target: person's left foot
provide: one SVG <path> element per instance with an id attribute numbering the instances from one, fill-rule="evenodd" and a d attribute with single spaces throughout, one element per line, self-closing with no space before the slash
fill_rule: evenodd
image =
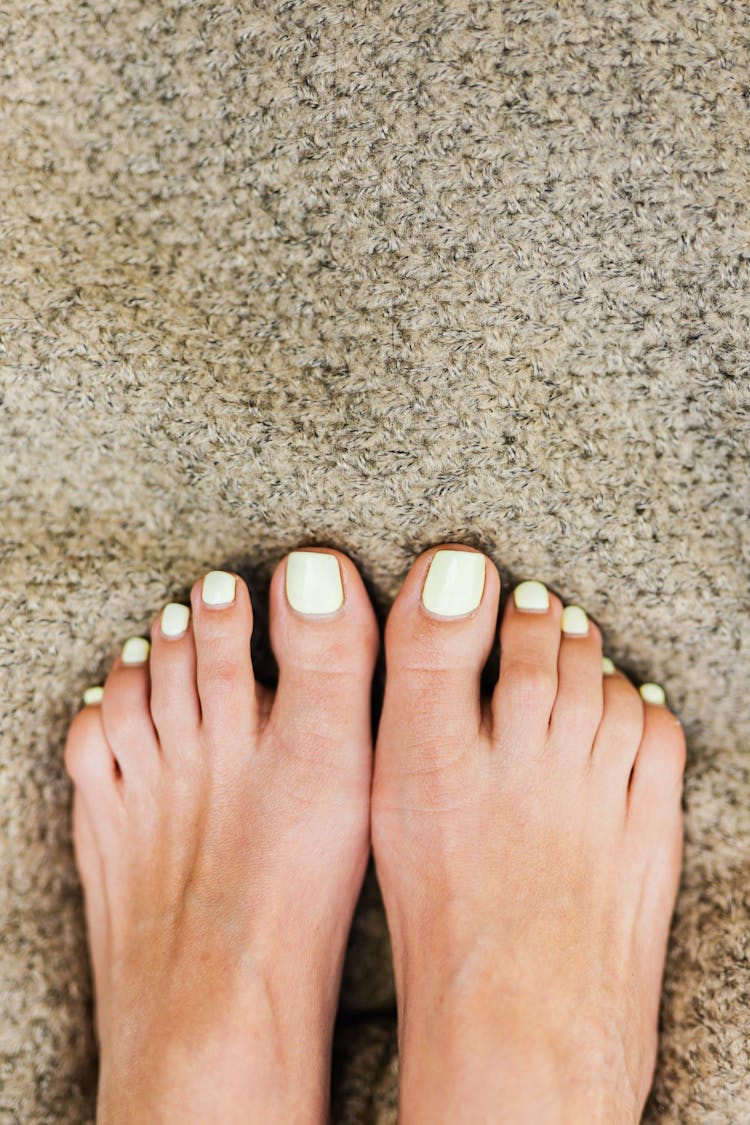
<path id="1" fill-rule="evenodd" d="M 250 656 L 251 606 L 243 581 L 225 572 L 210 573 L 192 592 L 192 608 L 169 605 L 152 628 L 152 648 L 140 637 L 128 641 L 98 700 L 96 691 L 71 725 L 66 750 L 66 765 L 75 783 L 74 842 L 85 894 L 100 1049 L 99 1122 L 321 1122 L 327 1113 L 330 1041 L 346 939 L 368 856 L 371 761 L 370 685 L 378 640 L 375 618 L 359 575 L 349 560 L 335 553 L 297 551 L 278 567 L 271 586 L 270 628 L 280 672 L 276 695 L 255 684 Z"/>

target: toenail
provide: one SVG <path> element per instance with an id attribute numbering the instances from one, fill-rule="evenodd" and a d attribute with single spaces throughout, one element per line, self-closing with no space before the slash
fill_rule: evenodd
<path id="1" fill-rule="evenodd" d="M 650 704 L 659 705 L 664 705 L 666 698 L 664 690 L 660 685 L 648 682 L 641 685 L 639 689 L 640 694 L 644 701 Z"/>
<path id="2" fill-rule="evenodd" d="M 286 593 L 289 604 L 294 610 L 307 615 L 331 614 L 340 609 L 344 602 L 344 595 L 338 559 L 332 554 L 309 551 L 295 551 L 288 556 L 286 567 Z"/>
<path id="3" fill-rule="evenodd" d="M 82 699 L 85 706 L 91 706 L 101 703 L 103 696 L 103 687 L 98 685 L 96 686 L 91 686 L 84 691 Z"/>
<path id="4" fill-rule="evenodd" d="M 145 638 L 139 637 L 131 637 L 124 644 L 121 655 L 122 663 L 128 665 L 136 665 L 145 663 L 148 658 L 150 649 L 150 644 Z"/>
<path id="5" fill-rule="evenodd" d="M 188 607 L 177 603 L 169 603 L 164 608 L 161 615 L 160 624 L 161 631 L 164 636 L 171 639 L 179 638 L 186 632 L 190 617 L 190 611 Z"/>
<path id="6" fill-rule="evenodd" d="M 549 608 L 549 594 L 545 585 L 537 581 L 524 581 L 517 586 L 514 591 L 514 604 L 518 610 L 526 612 L 546 612 Z"/>
<path id="7" fill-rule="evenodd" d="M 602 671 L 605 676 L 610 676 L 615 674 L 616 670 L 615 664 L 613 662 L 609 657 L 604 656 L 602 659 Z"/>
<path id="8" fill-rule="evenodd" d="M 486 561 L 484 555 L 473 551 L 439 550 L 432 558 L 422 592 L 422 603 L 428 611 L 442 617 L 458 617 L 468 615 L 477 609 L 481 601 L 485 584 Z"/>
<path id="9" fill-rule="evenodd" d="M 212 571 L 205 575 L 202 586 L 202 599 L 205 604 L 212 607 L 229 606 L 234 602 L 236 591 L 236 577 L 228 572 Z"/>
<path id="10" fill-rule="evenodd" d="M 562 616 L 561 625 L 562 633 L 568 636 L 586 636 L 589 631 L 589 622 L 586 612 L 579 606 L 571 605 L 564 608 Z"/>

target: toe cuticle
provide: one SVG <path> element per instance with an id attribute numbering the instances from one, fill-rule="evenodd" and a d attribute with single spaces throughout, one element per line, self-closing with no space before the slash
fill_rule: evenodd
<path id="1" fill-rule="evenodd" d="M 663 688 L 657 684 L 652 682 L 648 682 L 641 685 L 639 689 L 640 694 L 643 700 L 650 704 L 659 706 L 665 704 L 666 700 L 666 696 Z"/>
<path id="2" fill-rule="evenodd" d="M 550 604 L 549 593 L 546 587 L 543 583 L 533 580 L 521 582 L 514 590 L 514 605 L 521 612 L 536 612 L 540 613 L 547 612 Z"/>
<path id="3" fill-rule="evenodd" d="M 122 663 L 126 665 L 139 665 L 144 663 L 148 660 L 150 649 L 150 644 L 148 640 L 142 637 L 131 637 L 124 643 L 121 654 Z"/>
<path id="4" fill-rule="evenodd" d="M 339 562 L 335 555 L 319 551 L 294 551 L 287 557 L 285 587 L 288 604 L 298 613 L 308 616 L 330 615 L 337 612 L 344 605 L 344 593 Z"/>
<path id="5" fill-rule="evenodd" d="M 433 557 L 423 586 L 421 598 L 424 609 L 438 617 L 453 618 L 467 616 L 477 610 L 481 602 L 484 590 L 486 574 L 486 557 L 477 551 L 438 550 Z"/>
<path id="6" fill-rule="evenodd" d="M 191 612 L 187 606 L 177 603 L 169 603 L 163 609 L 160 620 L 160 627 L 162 635 L 169 639 L 177 639 L 184 635 L 188 627 Z"/>
<path id="7" fill-rule="evenodd" d="M 94 706 L 100 704 L 102 700 L 104 691 L 103 687 L 99 685 L 88 687 L 83 693 L 82 699 L 85 706 Z"/>
<path id="8" fill-rule="evenodd" d="M 236 595 L 236 577 L 232 573 L 221 571 L 212 571 L 205 575 L 201 589 L 201 596 L 204 605 L 214 608 L 226 608 L 234 603 Z"/>
<path id="9" fill-rule="evenodd" d="M 572 637 L 583 637 L 588 635 L 589 631 L 589 622 L 587 614 L 581 607 L 574 605 L 569 605 L 564 608 L 561 621 L 561 630 L 564 635 Z"/>

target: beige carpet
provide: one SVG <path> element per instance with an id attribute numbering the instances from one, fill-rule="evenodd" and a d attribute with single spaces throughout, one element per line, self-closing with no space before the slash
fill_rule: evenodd
<path id="1" fill-rule="evenodd" d="M 667 972 L 661 1057 L 648 1122 L 750 1122 L 750 598 L 750 186 L 750 10 L 744 0 L 509 0 L 492 3 L 183 2 L 179 0 L 9 0 L 0 11 L 0 126 L 3 150 L 0 207 L 1 788 L 1 942 L 0 1120 L 79 1124 L 91 1117 L 95 1069 L 80 898 L 68 840 L 70 789 L 60 764 L 65 728 L 85 686 L 100 679 L 124 637 L 143 628 L 165 598 L 180 597 L 205 567 L 229 562 L 248 571 L 259 595 L 280 555 L 298 543 L 336 544 L 360 564 L 382 616 L 416 552 L 448 537 L 486 548 L 508 580 L 535 576 L 588 607 L 603 626 L 611 655 L 636 676 L 662 681 L 689 734 L 686 866 Z M 334 1120 L 355 1123 L 396 1119 L 393 997 L 382 912 L 370 885 L 354 928 L 335 1059 Z"/>

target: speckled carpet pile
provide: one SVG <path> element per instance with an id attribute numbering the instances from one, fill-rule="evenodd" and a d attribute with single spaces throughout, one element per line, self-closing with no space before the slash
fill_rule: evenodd
<path id="1" fill-rule="evenodd" d="M 60 761 L 66 726 L 85 686 L 100 681 L 123 638 L 144 628 L 164 600 L 181 597 L 204 568 L 229 563 L 249 574 L 260 601 L 274 563 L 295 544 L 335 544 L 359 563 L 382 618 L 416 552 L 448 538 L 485 548 L 507 582 L 534 576 L 587 607 L 602 625 L 610 654 L 636 677 L 662 682 L 689 735 L 686 862 L 665 983 L 662 1047 L 648 1122 L 750 1123 L 750 208 L 750 10 L 743 0 L 526 0 L 380 3 L 9 0 L 0 11 L 0 247 L 0 829 L 1 958 L 0 1121 L 78 1123 L 91 1119 L 96 1070 L 81 905 L 69 840 L 70 789 Z M 333 1109 L 335 1122 L 395 1121 L 395 1011 L 383 915 L 371 880 L 354 925 L 334 1061 Z"/>

